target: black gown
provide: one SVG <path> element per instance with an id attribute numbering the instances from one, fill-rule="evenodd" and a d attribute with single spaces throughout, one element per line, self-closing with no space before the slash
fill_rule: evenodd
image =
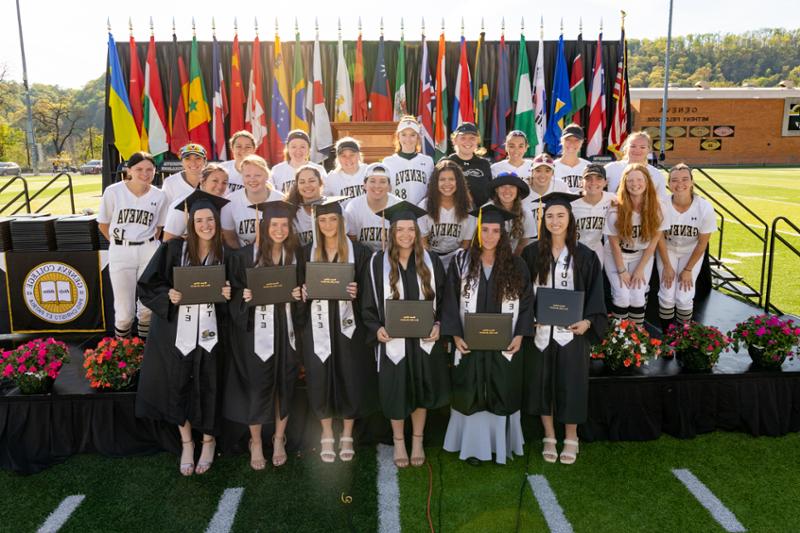
<path id="1" fill-rule="evenodd" d="M 352 302 L 356 327 L 351 339 L 341 333 L 338 301 L 328 301 L 329 329 L 331 336 L 331 354 L 324 363 L 315 354 L 312 329 L 313 321 L 305 318 L 301 341 L 310 407 L 319 419 L 335 417 L 348 419 L 361 418 L 377 411 L 377 383 L 374 351 L 366 346 L 366 330 L 361 319 L 360 301 L 365 293 L 361 282 L 366 275 L 371 251 L 360 243 L 353 243 L 355 278 L 359 285 L 357 298 Z M 304 246 L 304 258 L 310 262 L 311 245 Z M 311 312 L 310 301 L 305 307 L 307 312 Z"/>
<path id="2" fill-rule="evenodd" d="M 379 348 L 378 392 L 383 415 L 392 420 L 403 420 L 418 408 L 433 409 L 446 405 L 449 401 L 450 386 L 449 382 L 447 353 L 442 339 L 436 342 L 430 354 L 426 353 L 421 347 L 418 339 L 405 339 L 405 357 L 395 365 L 385 353 L 385 344 L 377 341 L 377 332 L 384 324 L 383 252 L 376 252 L 360 283 L 362 318 L 367 330 L 367 346 Z M 400 279 L 406 299 L 415 300 L 420 296 L 413 252 L 406 269 L 400 268 Z M 444 268 L 439 258 L 431 254 L 436 295 L 436 320 L 440 316 L 445 278 Z M 378 300 L 382 305 L 376 306 L 369 269 L 374 273 Z"/>
<path id="3" fill-rule="evenodd" d="M 296 350 L 291 347 L 284 308 L 289 304 L 295 333 L 302 327 L 303 307 L 296 303 L 275 305 L 274 318 L 274 353 L 265 363 L 255 352 L 254 319 L 255 308 L 243 300 L 243 289 L 247 287 L 246 269 L 255 266 L 253 258 L 253 245 L 249 244 L 230 256 L 228 269 L 232 291 L 229 309 L 231 320 L 231 357 L 225 379 L 226 392 L 223 407 L 223 415 L 226 419 L 249 425 L 272 423 L 275 419 L 275 398 L 280 399 L 281 419 L 289 415 L 300 366 L 300 362 Z M 298 285 L 303 284 L 304 262 L 301 249 L 296 257 Z"/>
<path id="4" fill-rule="evenodd" d="M 525 351 L 525 375 L 524 412 L 535 415 L 553 415 L 559 423 L 572 424 L 584 423 L 587 419 L 588 399 L 589 356 L 591 345 L 599 342 L 605 335 L 608 325 L 608 319 L 604 300 L 602 268 L 595 253 L 585 245 L 578 242 L 573 260 L 574 290 L 585 292 L 583 317 L 591 322 L 591 326 L 584 335 L 577 335 L 565 346 L 561 346 L 551 337 L 548 345 L 544 351 L 539 350 L 531 339 Z M 535 260 L 538 256 L 538 241 L 534 241 L 524 249 L 521 257 L 527 265 L 533 281 Z M 554 277 L 551 269 L 550 281 Z"/>
<path id="5" fill-rule="evenodd" d="M 136 416 L 181 425 L 188 421 L 193 428 L 206 434 L 218 434 L 222 393 L 223 358 L 227 351 L 227 304 L 215 304 L 217 323 L 218 341 L 210 353 L 198 345 L 192 352 L 185 356 L 175 347 L 178 308 L 169 301 L 168 292 L 173 286 L 173 267 L 182 266 L 183 238 L 176 238 L 161 244 L 138 281 L 138 294 L 143 304 L 153 311 L 150 332 L 145 347 L 135 406 Z"/>
<path id="6" fill-rule="evenodd" d="M 523 385 L 523 357 L 521 349 L 509 360 L 499 351 L 472 351 L 462 356 L 459 364 L 451 367 L 452 408 L 465 415 L 470 415 L 484 410 L 497 415 L 508 416 L 521 409 Z M 449 266 L 445 290 L 441 323 L 441 335 L 465 337 L 460 315 L 461 285 L 462 278 L 456 260 L 452 260 Z M 527 265 L 518 257 L 513 257 L 514 264 L 523 277 L 524 291 L 519 298 L 519 312 L 513 335 L 529 336 L 533 334 L 533 297 Z M 501 313 L 501 306 L 495 300 L 496 268 L 492 268 L 488 281 L 481 266 L 478 285 L 476 313 Z"/>

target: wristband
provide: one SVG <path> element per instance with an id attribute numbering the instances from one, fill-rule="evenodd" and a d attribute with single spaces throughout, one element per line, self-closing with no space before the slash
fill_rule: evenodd
<path id="1" fill-rule="evenodd" d="M 618 269 L 618 274 L 623 274 L 627 272 L 627 268 L 623 267 L 620 269 Z"/>

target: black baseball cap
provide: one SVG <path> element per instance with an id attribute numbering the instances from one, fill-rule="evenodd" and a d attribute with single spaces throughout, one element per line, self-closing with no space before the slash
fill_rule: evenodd
<path id="1" fill-rule="evenodd" d="M 470 122 L 464 122 L 456 128 L 455 133 L 458 134 L 469 134 L 478 135 L 479 133 L 477 128 L 475 124 Z"/>
<path id="2" fill-rule="evenodd" d="M 585 177 L 591 174 L 595 174 L 600 176 L 604 179 L 607 179 L 606 169 L 603 165 L 595 163 L 589 163 L 583 171 L 582 176 Z"/>
<path id="3" fill-rule="evenodd" d="M 577 124 L 571 123 L 565 127 L 562 133 L 561 138 L 565 138 L 571 136 L 576 138 L 580 140 L 584 140 L 584 135 L 583 128 Z"/>
<path id="4" fill-rule="evenodd" d="M 301 139 L 305 141 L 310 145 L 310 139 L 307 133 L 300 129 L 296 129 L 290 131 L 287 136 L 286 140 L 286 144 L 295 139 Z"/>

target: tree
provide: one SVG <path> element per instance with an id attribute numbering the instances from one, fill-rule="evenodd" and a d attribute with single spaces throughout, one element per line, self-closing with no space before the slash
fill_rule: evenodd
<path id="1" fill-rule="evenodd" d="M 75 105 L 74 91 L 64 91 L 57 88 L 48 95 L 42 94 L 37 97 L 33 109 L 33 116 L 37 130 L 37 138 L 43 142 L 48 142 L 56 154 L 63 152 L 68 140 L 72 137 L 76 130 L 77 123 L 82 119 L 84 110 Z"/>

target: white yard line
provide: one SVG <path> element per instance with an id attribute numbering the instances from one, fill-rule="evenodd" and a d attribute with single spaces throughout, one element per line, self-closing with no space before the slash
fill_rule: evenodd
<path id="1" fill-rule="evenodd" d="M 400 498 L 397 476 L 397 468 L 393 461 L 393 447 L 381 444 L 377 445 L 378 458 L 378 473 L 377 478 L 378 500 L 378 524 L 380 533 L 395 533 L 401 531 L 399 508 Z"/>
<path id="2" fill-rule="evenodd" d="M 207 528 L 206 533 L 228 533 L 231 529 L 245 488 L 241 487 L 225 489 L 219 501 L 217 509 Z"/>
<path id="3" fill-rule="evenodd" d="M 547 523 L 549 528 L 552 533 L 572 533 L 573 529 L 570 522 L 566 518 L 563 511 L 556 497 L 545 476 L 541 475 L 529 475 L 528 479 L 530 486 Z"/>
<path id="4" fill-rule="evenodd" d="M 708 487 L 704 484 L 688 469 L 673 469 L 672 472 L 698 501 L 702 506 L 706 508 L 714 519 L 728 532 L 744 532 L 746 530 L 736 517 L 711 491 Z"/>
<path id="5" fill-rule="evenodd" d="M 82 502 L 85 498 L 85 495 L 71 495 L 62 500 L 58 507 L 50 514 L 39 529 L 37 533 L 55 533 L 65 524 L 75 510 Z"/>

